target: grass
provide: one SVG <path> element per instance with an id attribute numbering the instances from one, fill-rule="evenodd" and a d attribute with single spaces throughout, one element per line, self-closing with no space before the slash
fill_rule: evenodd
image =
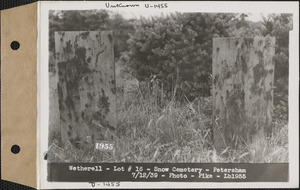
<path id="1" fill-rule="evenodd" d="M 117 133 L 114 136 L 116 147 L 114 152 L 98 152 L 91 149 L 76 149 L 70 144 L 62 148 L 57 138 L 60 138 L 59 128 L 52 127 L 56 130 L 50 130 L 49 143 L 49 160 L 53 162 L 150 162 L 162 163 L 164 162 L 171 163 L 200 163 L 219 162 L 227 163 L 231 162 L 238 163 L 279 163 L 288 162 L 288 127 L 287 122 L 280 120 L 274 120 L 273 125 L 273 134 L 269 137 L 263 137 L 250 144 L 244 144 L 235 149 L 227 148 L 219 152 L 213 149 L 211 136 L 212 124 L 211 120 L 212 116 L 212 101 L 211 97 L 199 98 L 191 102 L 187 100 L 179 102 L 173 97 L 167 98 L 163 91 L 154 84 L 151 88 L 146 84 L 140 84 L 132 77 L 125 73 L 118 75 L 117 91 L 118 99 L 117 103 L 118 127 Z"/>

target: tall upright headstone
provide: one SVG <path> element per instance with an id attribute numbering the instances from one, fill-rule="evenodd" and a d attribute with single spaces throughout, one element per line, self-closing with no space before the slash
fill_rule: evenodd
<path id="1" fill-rule="evenodd" d="M 213 115 L 214 145 L 217 150 L 222 150 L 228 146 L 235 147 L 239 144 L 245 142 L 251 142 L 254 138 L 258 138 L 264 135 L 271 133 L 272 121 L 273 98 L 274 76 L 274 64 L 273 57 L 275 53 L 275 37 L 258 37 L 254 38 L 213 38 Z"/>
<path id="2" fill-rule="evenodd" d="M 56 59 L 58 66 L 58 95 L 60 118 L 61 131 L 63 146 L 68 141 L 74 146 L 78 148 L 82 147 L 85 142 L 93 143 L 97 140 L 107 140 L 112 138 L 112 134 L 117 125 L 116 110 L 116 90 L 113 45 L 113 37 L 112 32 L 88 31 L 82 32 L 74 31 L 61 31 L 55 33 L 55 45 Z"/>

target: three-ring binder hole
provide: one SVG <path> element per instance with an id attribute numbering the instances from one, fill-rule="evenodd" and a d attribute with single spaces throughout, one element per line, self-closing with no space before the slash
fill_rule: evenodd
<path id="1" fill-rule="evenodd" d="M 15 154 L 18 154 L 20 151 L 20 147 L 17 145 L 13 145 L 11 148 L 11 152 Z"/>
<path id="2" fill-rule="evenodd" d="M 20 43 L 18 41 L 15 41 L 11 42 L 11 46 L 10 44 L 11 48 L 11 49 L 16 50 L 20 48 Z"/>

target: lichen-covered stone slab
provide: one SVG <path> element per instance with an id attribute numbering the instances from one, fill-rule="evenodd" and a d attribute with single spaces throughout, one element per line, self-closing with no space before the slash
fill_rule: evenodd
<path id="1" fill-rule="evenodd" d="M 275 51 L 275 38 L 271 37 L 259 37 L 255 38 L 217 38 L 213 39 L 213 107 L 214 145 L 218 151 L 228 146 L 235 147 L 241 143 L 246 142 L 250 142 L 255 138 L 271 133 L 273 100 L 274 72 L 274 63 L 273 58 Z"/>
<path id="2" fill-rule="evenodd" d="M 113 44 L 113 36 L 111 32 L 102 32 L 96 31 L 84 32 L 62 31 L 55 33 L 55 43 L 56 59 L 58 66 L 58 95 L 60 118 L 62 141 L 64 145 L 68 141 L 77 148 L 81 148 L 88 143 L 92 145 L 97 140 L 109 140 L 117 125 L 116 110 L 116 91 L 114 63 Z"/>

